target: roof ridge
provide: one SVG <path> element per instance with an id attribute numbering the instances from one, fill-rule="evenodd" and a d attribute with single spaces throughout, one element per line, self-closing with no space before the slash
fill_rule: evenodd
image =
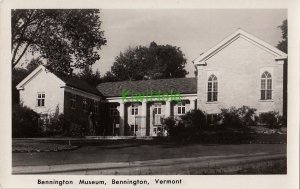
<path id="1" fill-rule="evenodd" d="M 130 80 L 120 81 L 116 81 L 106 82 L 100 83 L 96 86 L 103 84 L 108 83 L 119 83 L 134 82 L 144 82 L 151 81 L 166 80 L 170 80 L 185 79 L 196 79 L 196 77 L 184 77 L 182 78 L 173 78 L 157 79 L 141 80 Z"/>

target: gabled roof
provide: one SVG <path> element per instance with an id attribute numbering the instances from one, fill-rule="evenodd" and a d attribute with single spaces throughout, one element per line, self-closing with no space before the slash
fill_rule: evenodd
<path id="1" fill-rule="evenodd" d="M 99 96 L 103 96 L 96 88 L 96 86 L 93 86 L 91 85 L 85 81 L 73 76 L 59 76 L 57 75 L 61 80 L 65 82 L 67 86 L 82 90 L 86 92 L 88 92 Z"/>
<path id="2" fill-rule="evenodd" d="M 171 79 L 166 79 L 148 80 L 130 81 L 114 82 L 110 82 L 102 83 L 97 86 L 97 88 L 100 92 L 102 94 L 106 97 L 120 97 L 122 93 L 122 90 L 129 90 L 135 93 L 146 93 L 149 91 L 157 92 L 159 91 L 162 93 L 170 93 L 171 91 L 180 93 L 181 94 L 197 94 L 197 79 L 195 78 L 173 78 Z"/>
<path id="3" fill-rule="evenodd" d="M 19 90 L 24 89 L 24 86 L 31 80 L 36 76 L 43 71 L 47 71 L 50 77 L 51 77 L 57 81 L 59 83 L 60 87 L 64 87 L 68 86 L 71 87 L 90 93 L 98 96 L 102 96 L 102 94 L 95 88 L 97 87 L 92 86 L 86 82 L 76 77 L 72 76 L 60 76 L 51 72 L 42 65 L 40 65 L 33 71 L 15 87 Z"/>
<path id="4" fill-rule="evenodd" d="M 241 37 L 241 38 L 245 39 L 250 42 L 254 44 L 267 51 L 275 56 L 275 59 L 285 59 L 287 58 L 287 54 L 283 52 L 269 44 L 258 38 L 240 29 L 239 29 L 233 33 L 229 36 L 223 40 L 215 46 L 199 56 L 199 57 L 194 60 L 193 63 L 196 65 L 200 65 L 205 64 L 205 61 L 209 59 L 209 58 L 213 56 L 224 48 L 231 43 Z"/>

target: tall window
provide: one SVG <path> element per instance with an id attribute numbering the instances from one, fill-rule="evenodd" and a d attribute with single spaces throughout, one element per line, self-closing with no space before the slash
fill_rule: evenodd
<path id="1" fill-rule="evenodd" d="M 218 86 L 217 77 L 215 75 L 211 75 L 208 80 L 207 99 L 208 102 L 213 102 L 218 100 Z"/>
<path id="2" fill-rule="evenodd" d="M 76 95 L 74 94 L 72 94 L 71 99 L 71 108 L 75 109 L 76 107 Z"/>
<path id="3" fill-rule="evenodd" d="M 153 119 L 154 117 L 153 121 L 153 125 L 161 125 L 161 104 L 154 104 L 153 111 Z"/>
<path id="4" fill-rule="evenodd" d="M 159 114 L 157 115 L 161 115 L 161 104 L 154 104 L 153 112 L 155 115 Z"/>
<path id="5" fill-rule="evenodd" d="M 45 105 L 45 93 L 43 92 L 39 92 L 37 96 L 37 106 L 40 107 L 44 107 Z"/>
<path id="6" fill-rule="evenodd" d="M 185 105 L 187 104 L 183 101 L 181 102 L 180 102 L 177 104 L 178 108 L 178 113 L 177 111 L 178 115 L 180 115 L 187 113 L 186 112 Z"/>
<path id="7" fill-rule="evenodd" d="M 138 115 L 138 105 L 139 104 L 135 103 L 131 105 L 131 115 Z"/>
<path id="8" fill-rule="evenodd" d="M 272 78 L 270 73 L 266 71 L 261 75 L 261 100 L 271 100 L 272 98 Z"/>
<path id="9" fill-rule="evenodd" d="M 83 98 L 83 110 L 86 111 L 87 111 L 87 99 L 85 98 Z"/>
<path id="10" fill-rule="evenodd" d="M 99 102 L 95 101 L 94 100 L 93 107 L 94 114 L 98 113 L 98 103 Z"/>

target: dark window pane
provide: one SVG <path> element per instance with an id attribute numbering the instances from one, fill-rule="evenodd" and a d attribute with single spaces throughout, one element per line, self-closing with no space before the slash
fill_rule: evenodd
<path id="1" fill-rule="evenodd" d="M 264 90 L 265 88 L 265 79 L 262 79 L 261 82 L 261 90 Z"/>
<path id="2" fill-rule="evenodd" d="M 272 79 L 268 79 L 267 82 L 267 89 L 272 89 Z"/>
<path id="3" fill-rule="evenodd" d="M 272 99 L 272 92 L 273 91 L 269 90 L 267 92 L 267 98 L 265 98 L 269 100 Z"/>
<path id="4" fill-rule="evenodd" d="M 208 85 L 208 92 L 211 91 L 212 91 L 212 82 L 209 82 Z"/>
<path id="5" fill-rule="evenodd" d="M 265 100 L 265 90 L 261 90 L 261 100 Z"/>
<path id="6" fill-rule="evenodd" d="M 218 84 L 219 83 L 215 82 L 214 83 L 213 91 L 219 91 L 217 90 L 218 88 Z"/>
<path id="7" fill-rule="evenodd" d="M 208 94 L 208 102 L 211 102 L 212 100 L 212 93 L 210 91 Z"/>
<path id="8" fill-rule="evenodd" d="M 213 95 L 213 101 L 217 101 L 217 92 L 214 92 Z"/>

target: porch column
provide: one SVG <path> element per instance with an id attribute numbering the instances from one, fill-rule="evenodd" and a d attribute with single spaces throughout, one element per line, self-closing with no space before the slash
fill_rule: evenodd
<path id="1" fill-rule="evenodd" d="M 196 108 L 195 109 L 196 105 L 195 107 L 196 103 L 196 99 L 190 100 L 191 104 L 190 102 L 191 107 L 190 108 L 191 110 L 195 110 Z"/>
<path id="2" fill-rule="evenodd" d="M 142 103 L 142 107 L 141 116 L 142 116 L 141 123 L 141 136 L 146 136 L 146 126 L 147 122 L 146 124 L 147 116 L 147 101 L 143 101 Z"/>
<path id="3" fill-rule="evenodd" d="M 125 116 L 125 106 L 124 102 L 120 102 L 120 108 L 119 112 L 120 114 L 119 129 L 119 136 L 124 136 L 124 132 Z"/>
<path id="4" fill-rule="evenodd" d="M 166 101 L 166 112 L 165 116 L 167 117 L 171 116 L 171 101 Z"/>

